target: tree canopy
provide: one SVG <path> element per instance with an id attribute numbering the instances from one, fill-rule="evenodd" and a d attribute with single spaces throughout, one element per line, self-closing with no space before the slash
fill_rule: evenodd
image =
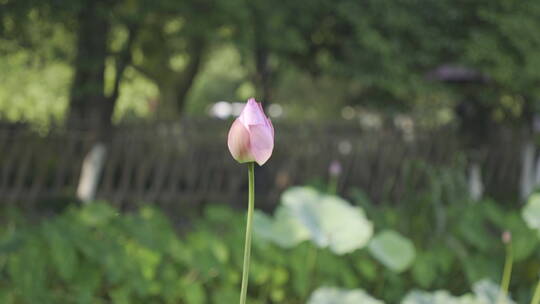
<path id="1" fill-rule="evenodd" d="M 77 0 L 66 2 L 54 0 L 0 0 L 0 63 L 2 67 L 0 105 L 5 116 L 17 118 L 16 110 L 26 103 L 26 108 L 39 109 L 41 104 L 54 113 L 47 113 L 64 120 L 99 117 L 98 121 L 109 121 L 121 110 L 124 117 L 152 115 L 163 118 L 175 118 L 185 113 L 202 113 L 208 105 L 222 98 L 232 101 L 255 95 L 268 103 L 279 103 L 292 108 L 312 106 L 316 117 L 338 114 L 343 106 L 356 106 L 383 111 L 409 111 L 417 109 L 455 108 L 462 104 L 485 111 L 492 120 L 500 122 L 528 120 L 538 109 L 540 73 L 540 56 L 537 51 L 540 45 L 540 3 L 534 0 L 452 1 L 406 0 L 402 1 L 354 0 L 275 1 L 213 0 L 194 1 L 148 0 Z M 466 70 L 482 79 L 457 81 L 434 75 Z"/>

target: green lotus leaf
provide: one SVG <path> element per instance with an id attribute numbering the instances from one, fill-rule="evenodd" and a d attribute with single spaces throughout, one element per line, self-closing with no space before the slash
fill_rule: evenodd
<path id="1" fill-rule="evenodd" d="M 327 287 L 323 287 L 316 290 L 311 296 L 307 304 L 375 304 L 384 304 L 384 302 L 376 299 L 367 294 L 366 292 L 360 289 L 346 290 L 335 288 Z"/>
<path id="2" fill-rule="evenodd" d="M 529 228 L 537 230 L 540 234 L 540 194 L 533 194 L 529 199 L 526 205 L 522 211 L 522 216 L 526 223 Z"/>
<path id="3" fill-rule="evenodd" d="M 433 292 L 429 292 L 414 290 L 407 294 L 407 295 L 401 303 L 402 304 L 489 304 L 487 303 L 482 303 L 477 301 L 473 295 L 469 294 L 464 295 L 460 297 L 453 296 L 449 292 L 441 290 Z"/>
<path id="4" fill-rule="evenodd" d="M 404 271 L 410 267 L 415 257 L 415 249 L 412 242 L 395 231 L 386 230 L 377 234 L 371 241 L 368 246 L 370 252 L 373 257 L 390 269 L 398 273 Z"/>
<path id="5" fill-rule="evenodd" d="M 498 285 L 488 280 L 481 280 L 473 285 L 474 294 L 467 294 L 460 296 L 453 296 L 448 291 L 440 290 L 432 292 L 421 291 L 419 290 L 414 290 L 408 293 L 401 303 L 402 304 L 516 304 L 508 297 L 504 299 L 498 299 L 500 290 Z"/>
<path id="6" fill-rule="evenodd" d="M 254 216 L 254 231 L 255 235 L 264 239 L 271 241 L 281 247 L 286 248 L 292 248 L 301 242 L 309 239 L 309 231 L 302 225 L 287 213 L 287 210 L 283 209 L 278 209 L 275 216 L 275 220 L 260 211 L 255 211 Z"/>
<path id="7" fill-rule="evenodd" d="M 328 248 L 336 254 L 344 254 L 366 246 L 373 233 L 373 225 L 366 217 L 364 212 L 361 208 L 353 206 L 339 197 L 320 193 L 314 189 L 307 187 L 293 187 L 285 192 L 282 197 L 282 204 L 277 208 L 274 221 L 260 213 L 254 218 L 255 233 L 263 238 L 274 241 L 278 245 L 284 247 L 291 247 L 304 240 L 310 240 L 317 246 L 321 248 Z"/>

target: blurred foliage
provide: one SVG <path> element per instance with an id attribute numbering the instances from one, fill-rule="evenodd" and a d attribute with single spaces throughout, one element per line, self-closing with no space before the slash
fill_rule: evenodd
<path id="1" fill-rule="evenodd" d="M 201 218 L 194 220 L 190 229 L 179 236 L 168 219 L 157 209 L 147 206 L 134 213 L 122 214 L 108 204 L 98 202 L 79 207 L 73 206 L 60 215 L 44 219 L 37 224 L 13 210 L 4 213 L 0 230 L 0 299 L 2 303 L 231 303 L 237 302 L 243 246 L 244 215 L 223 206 L 209 205 Z M 517 210 L 507 209 L 491 201 L 470 202 L 466 199 L 435 205 L 431 196 L 420 195 L 403 204 L 374 206 L 360 191 L 356 191 L 354 202 L 361 206 L 378 231 L 373 241 L 378 243 L 374 254 L 372 249 L 361 249 L 339 256 L 328 249 L 318 248 L 313 242 L 303 242 L 291 248 L 282 248 L 256 234 L 254 241 L 249 297 L 251 303 L 305 303 L 316 289 L 323 286 L 350 289 L 361 288 L 374 298 L 395 304 L 413 289 L 442 290 L 458 295 L 466 294 L 476 282 L 486 279 L 499 282 L 505 253 L 500 237 L 503 230 L 511 231 L 515 265 L 510 289 L 512 297 L 520 303 L 530 298 L 532 287 L 538 279 L 540 254 L 536 232 L 528 228 Z M 390 245 L 392 252 L 397 244 L 387 244 L 386 239 L 398 239 L 402 242 L 414 244 L 416 255 L 411 265 L 403 269 L 394 253 L 383 249 Z M 433 215 L 438 212 L 444 213 L 444 225 L 440 225 L 441 219 Z"/>
<path id="2" fill-rule="evenodd" d="M 473 284 L 473 293 L 469 293 L 459 296 L 452 296 L 449 292 L 441 290 L 430 292 L 415 290 L 408 293 L 400 303 L 403 304 L 514 304 L 515 302 L 508 297 L 499 299 L 499 286 L 488 280 L 483 280 Z M 384 304 L 384 302 L 374 299 L 368 295 L 362 290 L 358 289 L 352 290 L 342 290 L 335 288 L 325 288 L 318 288 L 310 298 L 308 304 L 331 304 L 335 303 L 344 304 Z"/>
<path id="3" fill-rule="evenodd" d="M 307 304 L 330 304 L 334 303 L 347 304 L 353 304 L 357 303 L 368 304 L 383 304 L 384 302 L 374 299 L 370 296 L 364 291 L 360 289 L 350 290 L 342 290 L 335 288 L 324 287 L 316 290 L 311 296 Z"/>
<path id="4" fill-rule="evenodd" d="M 499 298 L 499 286 L 488 280 L 483 280 L 474 284 L 472 294 L 468 293 L 460 296 L 454 296 L 445 291 L 440 290 L 433 292 L 428 292 L 416 290 L 409 292 L 401 304 L 514 304 L 515 302 L 508 297 L 502 298 L 504 297 Z"/>
<path id="5" fill-rule="evenodd" d="M 319 248 L 328 248 L 337 255 L 347 254 L 365 246 L 373 234 L 372 224 L 365 216 L 364 212 L 361 208 L 352 206 L 338 196 L 321 193 L 310 187 L 292 187 L 282 194 L 281 204 L 276 211 L 275 219 L 271 219 L 261 212 L 257 212 L 254 218 L 254 231 L 260 236 L 285 248 L 291 248 L 308 239 Z"/>
<path id="6" fill-rule="evenodd" d="M 540 61 L 537 50 L 540 45 L 540 3 L 534 0 L 516 1 L 387 1 L 369 0 L 361 3 L 353 0 L 296 2 L 281 0 L 276 2 L 232 0 L 178 1 L 119 0 L 115 1 L 100 1 L 105 20 L 110 23 L 107 39 L 107 62 L 105 92 L 111 93 L 116 77 L 121 77 L 122 88 L 115 115 L 116 120 L 155 115 L 204 114 L 209 104 L 221 100 L 236 101 L 254 95 L 285 106 L 290 118 L 335 118 L 346 105 L 392 112 L 412 111 L 420 119 L 434 120 L 442 114 L 448 122 L 448 112 L 460 102 L 473 104 L 495 122 L 521 122 L 538 110 Z M 0 4 L 0 60 L 3 72 L 0 87 L 0 112 L 9 119 L 27 119 L 33 121 L 48 121 L 50 117 L 59 118 L 66 109 L 72 75 L 75 70 L 80 14 L 89 0 L 76 0 L 65 3 L 53 0 L 2 0 Z M 487 81 L 443 83 L 429 78 L 429 73 L 444 64 L 471 69 Z M 120 55 L 132 34 L 134 39 L 128 50 L 128 68 L 119 70 Z"/>
<path id="7" fill-rule="evenodd" d="M 0 68 L 3 72 L 0 76 L 0 118 L 13 121 L 24 121 L 43 126 L 56 122 L 61 121 L 68 106 L 68 99 L 67 92 L 72 74 L 72 68 L 63 61 L 51 62 L 44 64 L 34 60 L 29 52 L 24 51 L 0 57 Z M 138 74 L 135 70 L 129 69 L 126 73 L 122 88 L 122 94 L 119 99 L 115 115 L 115 120 L 123 120 L 138 119 L 148 115 L 151 105 L 152 98 L 156 96 L 157 90 L 154 84 Z"/>
<path id="8" fill-rule="evenodd" d="M 369 250 L 373 257 L 386 267 L 398 273 L 407 270 L 411 265 L 415 258 L 415 249 L 413 244 L 410 240 L 391 230 L 385 230 L 378 233 L 371 241 L 369 245 Z"/>
<path id="9" fill-rule="evenodd" d="M 540 193 L 536 193 L 531 195 L 526 205 L 522 211 L 522 215 L 529 228 L 534 229 L 538 231 L 540 236 Z"/>
<path id="10" fill-rule="evenodd" d="M 22 120 L 31 121 L 38 124 L 46 124 L 53 120 L 59 120 L 63 115 L 67 106 L 67 98 L 66 91 L 68 87 L 71 76 L 71 70 L 69 66 L 62 62 L 49 63 L 45 65 L 39 62 L 32 61 L 31 56 L 28 52 L 20 52 L 0 57 L 0 69 L 2 72 L 0 75 L 0 118 L 17 121 Z"/>

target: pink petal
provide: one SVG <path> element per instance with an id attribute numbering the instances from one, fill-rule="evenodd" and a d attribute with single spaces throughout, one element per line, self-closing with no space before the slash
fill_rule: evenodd
<path id="1" fill-rule="evenodd" d="M 273 133 L 273 129 L 265 125 L 253 125 L 249 127 L 250 141 L 250 153 L 254 159 L 259 165 L 263 165 L 271 157 L 274 145 Z"/>
<path id="2" fill-rule="evenodd" d="M 254 100 L 256 99 L 250 98 L 247 103 L 243 109 L 239 117 L 240 121 L 243 123 L 246 128 L 252 125 L 265 124 L 266 117 L 259 104 Z"/>
<path id="3" fill-rule="evenodd" d="M 249 132 L 240 121 L 238 118 L 233 123 L 229 131 L 228 136 L 228 147 L 234 159 L 241 163 L 254 161 L 253 156 L 250 151 L 250 134 Z"/>
<path id="4" fill-rule="evenodd" d="M 272 123 L 270 119 L 267 118 L 266 121 L 267 119 L 267 123 L 270 129 L 271 129 L 272 138 L 274 141 L 274 128 Z"/>
<path id="5" fill-rule="evenodd" d="M 257 102 L 256 100 L 252 98 L 253 99 L 249 99 L 254 101 L 256 102 L 258 106 L 260 111 L 263 113 L 264 113 L 264 109 L 261 102 Z"/>

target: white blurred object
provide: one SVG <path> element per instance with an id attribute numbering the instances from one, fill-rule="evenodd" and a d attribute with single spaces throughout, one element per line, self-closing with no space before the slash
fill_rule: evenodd
<path id="1" fill-rule="evenodd" d="M 107 150 L 105 144 L 101 143 L 96 143 L 89 152 L 84 159 L 78 186 L 77 191 L 77 197 L 85 203 L 95 199 L 96 192 L 102 170 L 104 166 L 106 155 Z"/>
<path id="2" fill-rule="evenodd" d="M 283 115 L 283 108 L 281 105 L 277 104 L 270 104 L 268 107 L 268 113 L 271 117 L 275 118 L 279 117 Z"/>
<path id="3" fill-rule="evenodd" d="M 245 105 L 245 103 L 238 102 L 234 102 L 233 104 L 232 102 L 232 115 L 237 116 L 239 116 L 243 109 Z"/>
<path id="4" fill-rule="evenodd" d="M 366 112 L 359 115 L 358 116 L 360 123 L 363 127 L 368 128 L 377 129 L 381 128 L 383 124 L 383 120 L 381 116 L 377 114 L 373 113 Z"/>
<path id="5" fill-rule="evenodd" d="M 233 108 L 231 104 L 229 102 L 223 101 L 218 101 L 220 102 L 216 102 L 211 108 L 210 111 L 210 115 L 221 119 L 226 119 L 231 116 L 233 112 Z"/>
<path id="6" fill-rule="evenodd" d="M 534 189 L 536 176 L 535 172 L 534 156 L 535 158 L 535 148 L 534 143 L 529 141 L 524 145 L 522 153 L 522 166 L 520 184 L 520 198 L 525 199 L 530 195 Z"/>
<path id="7" fill-rule="evenodd" d="M 469 177 L 468 181 L 469 187 L 469 191 L 471 198 L 475 201 L 481 199 L 483 194 L 484 188 L 482 180 L 481 172 L 481 168 L 479 164 L 475 162 L 470 165 L 469 170 Z"/>
<path id="8" fill-rule="evenodd" d="M 338 145 L 338 149 L 341 154 L 346 155 L 350 154 L 352 150 L 352 146 L 351 142 L 350 142 L 346 140 L 341 140 Z"/>
<path id="9" fill-rule="evenodd" d="M 349 120 L 353 119 L 356 115 L 356 112 L 354 108 L 350 106 L 347 106 L 342 109 L 341 114 L 344 119 Z"/>
<path id="10" fill-rule="evenodd" d="M 410 116 L 402 114 L 399 114 L 394 117 L 394 125 L 403 132 L 404 140 L 410 142 L 414 141 L 414 121 Z"/>
<path id="11" fill-rule="evenodd" d="M 363 290 L 361 289 L 353 289 L 349 290 L 336 288 L 332 287 L 321 287 L 314 291 L 309 300 L 307 304 L 384 304 L 384 302 L 376 299 L 372 297 Z"/>

